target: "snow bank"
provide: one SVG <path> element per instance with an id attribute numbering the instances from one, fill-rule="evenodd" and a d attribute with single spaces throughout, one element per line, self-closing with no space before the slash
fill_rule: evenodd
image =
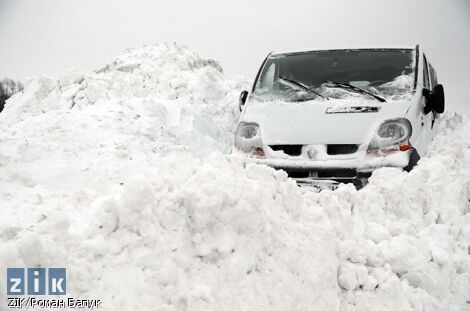
<path id="1" fill-rule="evenodd" d="M 338 242 L 337 253 L 341 262 L 338 271 L 338 285 L 347 291 L 341 295 L 350 310 L 360 309 L 382 310 L 461 310 L 469 308 L 470 286 L 470 195 L 469 171 L 470 155 L 470 128 L 467 123 L 462 123 L 461 117 L 446 115 L 441 125 L 440 132 L 433 145 L 431 157 L 422 159 L 416 169 L 409 173 L 390 168 L 378 170 L 372 177 L 369 185 L 359 192 L 344 187 L 338 191 L 332 193 L 322 193 L 313 197 L 335 223 Z"/>
<path id="2" fill-rule="evenodd" d="M 238 93 L 247 83 L 240 77 L 225 77 L 216 62 L 204 59 L 186 48 L 174 45 L 158 45 L 128 51 L 100 70 L 89 74 L 69 73 L 57 79 L 37 78 L 29 82 L 24 91 L 9 100 L 0 120 L 0 267 L 64 266 L 68 268 L 68 295 L 74 297 L 102 299 L 104 310 L 462 310 L 470 307 L 470 166 L 470 125 L 458 115 L 445 115 L 429 158 L 424 158 L 410 174 L 395 169 L 381 169 L 374 173 L 368 186 L 360 191 L 349 185 L 342 185 L 337 191 L 316 193 L 296 186 L 285 174 L 263 166 L 249 165 L 245 168 L 235 159 L 227 155 L 237 114 Z M 0 292 L 5 293 L 5 282 L 0 282 Z M 0 278 L 5 278 L 3 267 Z"/>

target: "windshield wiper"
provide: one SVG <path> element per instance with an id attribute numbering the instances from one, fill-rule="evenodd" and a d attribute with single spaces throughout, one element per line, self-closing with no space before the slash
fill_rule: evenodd
<path id="1" fill-rule="evenodd" d="M 315 94 L 327 100 L 329 100 L 329 98 L 324 96 L 321 94 L 312 89 L 313 88 L 309 86 L 297 81 L 289 79 L 285 77 L 281 76 L 279 76 L 278 79 L 282 80 L 289 83 L 293 84 L 302 88 L 307 91 Z"/>
<path id="2" fill-rule="evenodd" d="M 327 83 L 333 84 L 334 86 L 339 87 L 344 89 L 348 89 L 359 93 L 366 94 L 373 97 L 381 102 L 385 102 L 387 101 L 383 98 L 367 91 L 360 88 L 347 83 L 338 82 L 332 81 L 324 81 Z"/>

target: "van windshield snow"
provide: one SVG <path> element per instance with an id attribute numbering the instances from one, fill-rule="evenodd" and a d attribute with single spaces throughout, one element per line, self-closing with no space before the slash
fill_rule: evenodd
<path id="1" fill-rule="evenodd" d="M 277 54 L 268 58 L 256 83 L 253 95 L 260 100 L 304 101 L 323 97 L 334 98 L 344 98 L 352 96 L 365 96 L 356 92 L 351 92 L 351 89 L 334 87 L 329 81 L 351 85 L 390 101 L 405 99 L 413 93 L 414 81 L 414 49 L 361 49 L 359 50 L 333 50 L 315 51 L 287 54 Z M 303 87 L 292 83 L 286 83 L 286 80 L 294 81 L 306 86 L 315 92 L 310 92 Z"/>

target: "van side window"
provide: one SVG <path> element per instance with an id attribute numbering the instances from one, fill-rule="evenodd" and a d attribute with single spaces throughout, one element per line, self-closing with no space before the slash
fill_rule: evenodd
<path id="1" fill-rule="evenodd" d="M 429 76 L 429 72 L 427 60 L 425 55 L 424 57 L 423 76 L 423 80 L 424 78 L 423 84 L 424 88 L 429 89 L 430 89 Z"/>

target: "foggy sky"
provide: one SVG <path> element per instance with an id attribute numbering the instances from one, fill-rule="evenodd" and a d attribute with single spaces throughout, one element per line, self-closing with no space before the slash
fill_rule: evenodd
<path id="1" fill-rule="evenodd" d="M 252 79 L 266 54 L 273 50 L 335 46 L 412 45 L 419 43 L 425 50 L 446 90 L 448 108 L 453 110 L 464 111 L 470 116 L 470 60 L 470 1 L 466 0 L 333 0 L 327 1 L 307 0 L 278 1 L 218 0 L 136 0 L 0 0 L 0 76 L 21 79 L 36 75 L 56 76 L 68 69 L 92 70 L 110 61 L 126 48 L 167 41 L 185 44 L 205 57 L 214 58 L 220 62 L 228 74 L 243 73 Z"/>

